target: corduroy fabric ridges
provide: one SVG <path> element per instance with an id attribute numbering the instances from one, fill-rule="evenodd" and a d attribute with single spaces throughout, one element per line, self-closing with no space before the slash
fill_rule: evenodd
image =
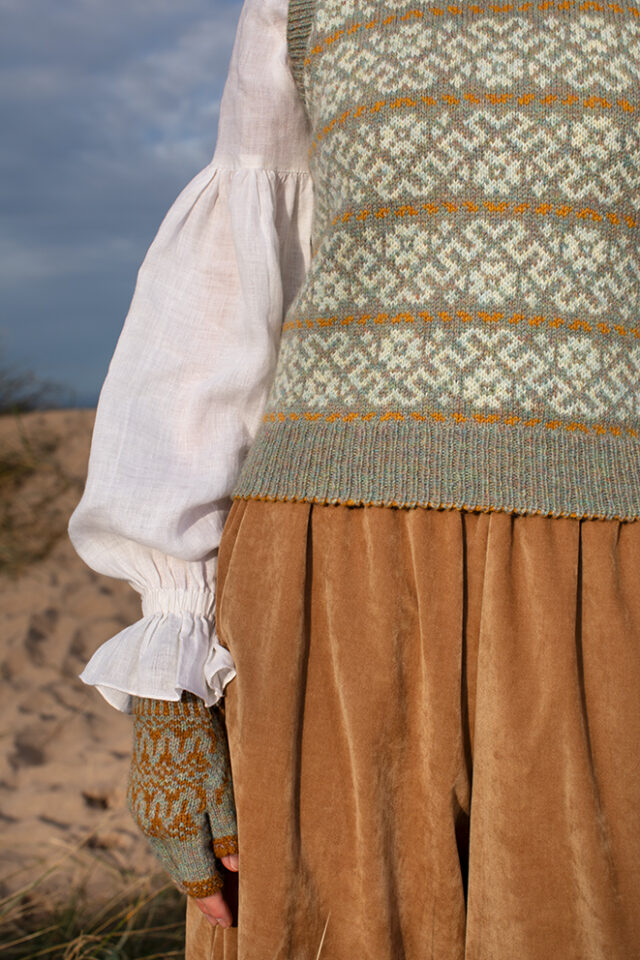
<path id="1" fill-rule="evenodd" d="M 312 127 L 309 160 L 314 186 L 311 263 L 306 277 L 284 318 L 277 367 L 262 422 L 232 492 L 232 497 L 492 510 L 561 516 L 638 519 L 640 508 L 640 11 L 630 6 L 563 2 L 453 5 L 292 0 L 289 10 L 288 39 L 293 72 Z"/>

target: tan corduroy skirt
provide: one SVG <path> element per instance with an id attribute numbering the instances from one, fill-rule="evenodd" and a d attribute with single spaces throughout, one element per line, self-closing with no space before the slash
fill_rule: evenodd
<path id="1" fill-rule="evenodd" d="M 219 548 L 217 623 L 220 638 L 234 656 L 238 675 L 227 685 L 225 709 L 238 818 L 240 872 L 225 874 L 236 925 L 212 929 L 191 900 L 187 912 L 187 960 L 624 960 L 640 959 L 640 523 L 449 510 L 234 500 Z"/>

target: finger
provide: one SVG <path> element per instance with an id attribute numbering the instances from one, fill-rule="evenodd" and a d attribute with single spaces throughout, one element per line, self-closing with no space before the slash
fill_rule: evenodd
<path id="1" fill-rule="evenodd" d="M 206 898 L 196 899 L 196 904 L 209 922 L 215 926 L 217 921 L 219 921 L 219 925 L 227 927 L 231 925 L 232 919 L 231 911 L 223 897 L 221 891 L 215 894 Z"/>
<path id="2" fill-rule="evenodd" d="M 239 870 L 239 854 L 230 854 L 221 858 L 221 862 L 229 869 L 235 871 Z"/>
<path id="3" fill-rule="evenodd" d="M 223 923 L 230 924 L 232 919 L 230 910 L 220 891 L 213 895 L 205 898 L 196 899 L 196 903 L 206 917 L 209 919 L 217 920 Z"/>

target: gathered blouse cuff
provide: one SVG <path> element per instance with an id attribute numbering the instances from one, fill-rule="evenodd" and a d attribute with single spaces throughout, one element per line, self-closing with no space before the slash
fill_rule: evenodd
<path id="1" fill-rule="evenodd" d="M 143 617 L 101 645 L 87 664 L 79 678 L 85 683 L 94 686 L 112 706 L 124 713 L 131 713 L 131 697 L 135 696 L 174 701 L 179 700 L 184 690 L 192 692 L 203 700 L 207 706 L 212 706 L 223 696 L 225 685 L 237 675 L 229 649 L 220 644 L 215 631 L 215 593 L 211 591 L 154 589 L 142 595 Z"/>

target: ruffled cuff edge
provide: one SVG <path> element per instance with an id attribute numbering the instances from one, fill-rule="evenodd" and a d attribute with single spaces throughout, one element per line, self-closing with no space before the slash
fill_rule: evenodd
<path id="1" fill-rule="evenodd" d="M 169 612 L 150 614 L 124 629 L 100 646 L 93 655 L 79 676 L 83 683 L 95 687 L 108 703 L 123 713 L 132 713 L 132 696 L 178 701 L 186 690 L 201 698 L 208 707 L 213 706 L 224 694 L 225 687 L 237 674 L 231 653 L 217 641 L 211 619 L 185 610 L 183 613 Z"/>

